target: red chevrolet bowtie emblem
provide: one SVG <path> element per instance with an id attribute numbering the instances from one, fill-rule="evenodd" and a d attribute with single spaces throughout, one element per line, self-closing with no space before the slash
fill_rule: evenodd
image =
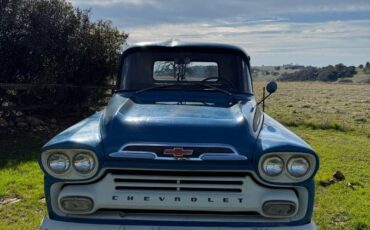
<path id="1" fill-rule="evenodd" d="M 172 156 L 177 158 L 181 158 L 185 156 L 188 156 L 193 154 L 193 150 L 192 149 L 188 149 L 178 148 L 176 147 L 172 149 L 165 149 L 163 153 L 165 155 L 172 155 Z"/>

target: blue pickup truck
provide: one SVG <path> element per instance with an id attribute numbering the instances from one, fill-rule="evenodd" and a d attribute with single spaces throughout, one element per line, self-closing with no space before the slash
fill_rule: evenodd
<path id="1" fill-rule="evenodd" d="M 45 192 L 48 214 L 42 221 L 41 229 L 216 229 L 317 229 L 312 220 L 314 198 L 314 178 L 319 166 L 318 156 L 310 146 L 275 120 L 263 112 L 260 105 L 265 98 L 257 102 L 253 92 L 250 58 L 243 50 L 235 46 L 216 44 L 183 43 L 172 41 L 168 42 L 140 44 L 127 48 L 122 55 L 115 93 L 105 109 L 92 115 L 57 135 L 43 147 L 39 162 L 45 176 Z M 277 90 L 277 85 L 272 81 L 265 86 L 269 95 Z"/>

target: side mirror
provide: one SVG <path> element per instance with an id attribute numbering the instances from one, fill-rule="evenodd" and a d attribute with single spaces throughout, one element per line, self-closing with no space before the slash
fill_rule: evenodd
<path id="1" fill-rule="evenodd" d="M 272 80 L 271 81 L 270 80 L 266 86 L 266 89 L 269 94 L 273 94 L 272 93 L 276 92 L 277 89 L 277 85 L 276 81 Z"/>
<path id="2" fill-rule="evenodd" d="M 258 105 L 262 103 L 262 109 L 264 112 L 265 108 L 265 104 L 264 102 L 272 93 L 276 92 L 277 88 L 277 84 L 276 81 L 272 80 L 270 81 L 269 81 L 267 85 L 263 89 L 263 97 L 261 101 L 256 104 Z M 266 97 L 265 93 L 265 89 L 269 94 Z"/>

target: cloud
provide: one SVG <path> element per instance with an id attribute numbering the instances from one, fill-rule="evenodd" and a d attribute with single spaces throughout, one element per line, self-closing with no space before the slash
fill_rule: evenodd
<path id="1" fill-rule="evenodd" d="M 268 13 L 283 13 L 306 12 L 350 12 L 362 10 L 370 10 L 370 5 L 368 0 L 354 0 L 350 1 L 346 0 L 338 0 L 334 1 L 328 0 L 312 0 L 308 1 L 302 0 L 262 0 L 258 1 L 230 0 L 227 1 L 223 0 L 189 0 L 185 1 L 181 0 L 71 0 L 72 3 L 77 5 L 92 6 L 109 6 L 113 7 L 138 6 L 149 12 L 149 11 L 153 10 L 149 7 L 164 6 L 166 7 L 160 7 L 162 12 L 172 12 L 175 14 L 183 12 L 191 13 L 192 12 L 203 12 L 207 14 L 218 13 L 222 12 L 222 15 L 249 14 L 256 15 L 262 15 Z M 229 9 L 233 9 L 233 11 L 228 11 Z"/>
<path id="2" fill-rule="evenodd" d="M 234 0 L 201 0 L 189 0 L 185 1 L 181 0 L 72 0 L 73 4 L 80 7 L 91 7 L 99 14 L 103 13 L 118 20 L 127 21 L 126 26 L 135 26 L 139 24 L 150 24 L 174 22 L 195 22 L 201 20 L 212 20 L 217 18 L 221 19 L 242 17 L 251 20 L 259 19 L 280 18 L 289 18 L 289 16 L 295 16 L 303 14 L 311 14 L 326 13 L 330 14 L 341 13 L 356 13 L 360 11 L 370 13 L 370 2 L 367 0 L 338 0 L 334 1 L 326 0 L 312 0 L 308 1 L 296 0 L 264 0 L 256 1 Z M 138 23 L 133 25 L 129 22 Z M 134 19 L 132 18 L 140 18 L 140 20 Z"/>
<path id="3" fill-rule="evenodd" d="M 76 5 L 89 6 L 91 7 L 96 6 L 106 6 L 104 7 L 119 5 L 133 6 L 138 7 L 142 7 L 147 6 L 154 7 L 158 5 L 159 5 L 157 1 L 153 0 L 71 0 L 72 3 Z"/>
<path id="4" fill-rule="evenodd" d="M 164 40 L 172 38 L 188 41 L 218 42 L 235 44 L 245 48 L 252 56 L 254 63 L 259 64 L 280 64 L 292 62 L 298 62 L 302 64 L 334 64 L 340 62 L 348 64 L 358 64 L 370 60 L 370 0 L 335 0 L 312 0 L 308 1 L 300 0 L 262 0 L 256 1 L 234 0 L 189 0 L 185 1 L 181 0 L 71 0 L 74 5 L 83 8 L 92 8 L 92 18 L 97 19 L 109 19 L 119 28 L 130 33 L 130 42 L 135 42 L 153 40 Z"/>
<path id="5" fill-rule="evenodd" d="M 267 64 L 279 64 L 295 62 L 300 62 L 304 64 L 318 65 L 335 64 L 341 62 L 352 64 L 358 64 L 364 62 L 369 57 L 370 49 L 370 20 L 362 20 L 360 21 L 336 21 L 321 23 L 299 23 L 279 21 L 269 21 L 262 23 L 241 25 L 232 27 L 224 26 L 218 22 L 216 24 L 208 23 L 160 24 L 155 27 L 148 26 L 136 28 L 129 31 L 130 35 L 130 42 L 139 42 L 151 40 L 155 40 L 178 39 L 183 41 L 196 42 L 212 42 L 233 44 L 240 46 L 246 50 L 252 57 L 253 62 L 258 65 Z M 233 22 L 225 22 L 226 26 Z M 304 60 L 300 57 L 304 56 Z"/>

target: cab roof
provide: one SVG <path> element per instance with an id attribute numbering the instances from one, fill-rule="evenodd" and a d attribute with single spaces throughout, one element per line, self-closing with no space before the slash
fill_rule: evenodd
<path id="1" fill-rule="evenodd" d="M 180 52 L 183 51 L 195 50 L 200 51 L 215 51 L 224 52 L 231 53 L 229 52 L 239 53 L 246 57 L 250 61 L 250 56 L 241 48 L 237 46 L 227 44 L 215 43 L 195 43 L 181 42 L 177 40 L 168 40 L 170 41 L 154 42 L 147 42 L 137 43 L 129 46 L 124 50 L 122 55 L 124 56 L 128 54 L 133 52 L 143 50 L 141 51 L 162 50 L 164 51 L 169 50 L 176 50 Z"/>

